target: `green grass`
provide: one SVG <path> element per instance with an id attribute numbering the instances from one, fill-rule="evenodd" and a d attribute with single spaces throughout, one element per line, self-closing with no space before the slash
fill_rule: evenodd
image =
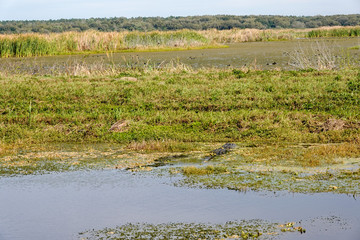
<path id="1" fill-rule="evenodd" d="M 37 56 L 54 55 L 57 51 L 55 44 L 37 36 L 29 35 L 31 36 L 21 36 L 17 38 L 0 38 L 0 57 L 4 58 L 11 57 L 26 57 Z"/>
<path id="2" fill-rule="evenodd" d="M 320 30 L 322 29 L 313 30 L 308 33 L 308 37 L 312 38 L 321 37 L 356 37 L 360 36 L 360 29 L 359 27 L 355 27 L 353 28 L 344 28 L 332 29 L 328 29 Z"/>
<path id="3" fill-rule="evenodd" d="M 125 143 L 146 141 L 205 142 L 231 141 L 244 142 L 328 142 L 359 141 L 360 111 L 360 74 L 358 70 L 321 71 L 245 71 L 240 74 L 236 71 L 207 69 L 195 71 L 186 69 L 173 71 L 167 70 L 122 70 L 118 73 L 95 76 L 42 76 L 20 75 L 2 75 L 0 93 L 0 138 L 2 143 L 85 142 L 114 142 Z M 110 127 L 118 120 L 125 120 L 129 123 L 124 132 L 109 132 Z M 137 81 L 122 80 L 123 76 L 136 77 Z"/>

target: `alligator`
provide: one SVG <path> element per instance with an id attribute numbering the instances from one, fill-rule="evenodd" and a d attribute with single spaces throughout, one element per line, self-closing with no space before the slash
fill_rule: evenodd
<path id="1" fill-rule="evenodd" d="M 205 157 L 205 161 L 209 161 L 210 160 L 216 156 L 222 155 L 228 153 L 226 152 L 230 152 L 228 151 L 237 147 L 237 145 L 233 143 L 227 143 L 223 145 L 223 146 L 212 151 L 211 151 L 209 155 Z"/>

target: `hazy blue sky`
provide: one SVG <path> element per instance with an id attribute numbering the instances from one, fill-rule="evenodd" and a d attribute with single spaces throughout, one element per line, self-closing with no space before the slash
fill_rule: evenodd
<path id="1" fill-rule="evenodd" d="M 228 14 L 235 15 L 306 15 L 320 15 L 349 14 L 360 13 L 360 0 L 175 0 L 75 0 L 0 0 L 0 20 L 33 20 L 69 18 L 113 17 L 162 16 L 176 16 Z"/>

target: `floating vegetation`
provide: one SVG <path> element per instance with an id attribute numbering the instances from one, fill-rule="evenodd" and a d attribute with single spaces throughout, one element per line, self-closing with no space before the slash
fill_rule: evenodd
<path id="1" fill-rule="evenodd" d="M 245 148 L 237 150 L 228 155 L 219 157 L 208 166 L 189 166 L 181 167 L 180 171 L 172 168 L 171 173 L 180 173 L 185 177 L 175 184 L 178 186 L 187 186 L 205 188 L 224 188 L 232 190 L 242 191 L 255 190 L 300 192 L 303 193 L 314 193 L 325 192 L 350 194 L 355 196 L 360 194 L 360 153 L 357 145 L 347 144 L 339 144 L 337 145 L 321 145 L 289 147 L 271 147 L 271 146 L 252 148 Z"/>
<path id="2" fill-rule="evenodd" d="M 326 192 L 350 194 L 355 196 L 360 194 L 359 183 L 360 185 L 360 171 L 351 171 L 345 170 L 334 173 L 329 172 L 314 174 L 299 173 L 294 171 L 245 171 L 240 169 L 238 172 L 234 171 L 230 173 L 219 175 L 220 174 L 196 175 L 187 176 L 176 184 L 178 186 L 187 186 L 205 188 L 226 188 L 230 190 L 243 191 L 253 190 L 257 191 L 261 190 L 270 191 L 283 191 L 307 193 L 315 193 Z"/>
<path id="3" fill-rule="evenodd" d="M 143 223 L 131 224 L 131 223 L 113 228 L 105 228 L 101 230 L 91 230 L 83 232 L 79 234 L 79 239 L 85 240 L 104 239 L 187 239 L 191 240 L 206 239 L 271 239 L 275 236 L 287 232 L 297 232 L 304 233 L 307 231 L 300 226 L 296 227 L 294 223 L 279 224 L 266 222 L 261 220 L 250 220 L 246 221 L 242 221 L 228 222 L 224 224 L 212 224 L 190 223 L 180 223 L 158 224 L 156 225 Z"/>
<path id="4" fill-rule="evenodd" d="M 169 153 L 165 152 L 149 153 L 145 153 L 130 151 L 122 146 L 110 145 L 105 144 L 103 145 L 90 144 L 86 145 L 75 145 L 56 144 L 47 146 L 47 150 L 42 150 L 43 146 L 38 149 L 31 149 L 23 151 L 14 151 L 17 153 L 6 154 L 0 157 L 0 177 L 34 174 L 42 174 L 54 172 L 60 172 L 84 170 L 117 169 L 136 169 L 151 170 L 146 166 L 153 164 L 155 160 L 168 155 Z"/>

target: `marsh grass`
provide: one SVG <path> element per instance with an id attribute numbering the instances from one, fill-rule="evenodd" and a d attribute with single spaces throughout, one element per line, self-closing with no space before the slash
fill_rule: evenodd
<path id="1" fill-rule="evenodd" d="M 312 30 L 307 34 L 309 38 L 328 37 L 356 37 L 360 36 L 360 27 L 348 27 L 346 28 L 336 27 L 334 28 L 323 28 Z"/>
<path id="2" fill-rule="evenodd" d="M 158 50 L 165 49 L 183 49 L 215 46 L 216 44 L 210 41 L 201 34 L 194 31 L 186 30 L 179 31 L 159 32 L 160 31 L 146 33 L 138 32 L 111 32 L 107 33 L 94 31 L 89 31 L 80 33 L 76 32 L 57 33 L 49 34 L 31 34 L 9 35 L 0 35 L 0 57 L 6 58 L 9 57 L 26 57 L 64 54 L 81 53 L 115 52 L 124 51 Z"/>
<path id="3" fill-rule="evenodd" d="M 0 57 L 4 58 L 13 57 L 24 57 L 67 54 L 96 53 L 110 52 L 141 51 L 178 50 L 205 48 L 221 47 L 221 44 L 256 41 L 275 41 L 290 40 L 298 38 L 317 37 L 353 37 L 359 36 L 360 28 L 338 27 L 327 27 L 329 28 L 309 29 L 284 29 L 268 30 L 248 29 L 216 30 L 193 31 L 191 30 L 142 32 L 135 31 L 131 32 L 127 31 L 121 32 L 101 32 L 95 31 L 42 34 L 29 33 L 25 34 L 9 35 L 0 35 Z"/>
<path id="4" fill-rule="evenodd" d="M 129 48 L 164 47 L 188 47 L 192 46 L 194 47 L 198 46 L 202 46 L 209 43 L 208 39 L 202 35 L 196 32 L 187 30 L 172 32 L 159 32 L 159 31 L 147 33 L 137 32 L 132 32 L 127 34 L 124 38 L 125 45 Z"/>
<path id="5" fill-rule="evenodd" d="M 340 27 L 337 26 L 333 27 L 323 27 L 315 29 L 271 29 L 267 30 L 251 29 L 242 29 L 220 30 L 214 30 L 216 29 L 200 31 L 205 36 L 210 40 L 219 43 L 239 43 L 244 42 L 267 41 L 277 41 L 292 40 L 300 38 L 310 38 L 333 37 L 355 37 L 359 36 L 360 31 L 360 27 Z"/>

